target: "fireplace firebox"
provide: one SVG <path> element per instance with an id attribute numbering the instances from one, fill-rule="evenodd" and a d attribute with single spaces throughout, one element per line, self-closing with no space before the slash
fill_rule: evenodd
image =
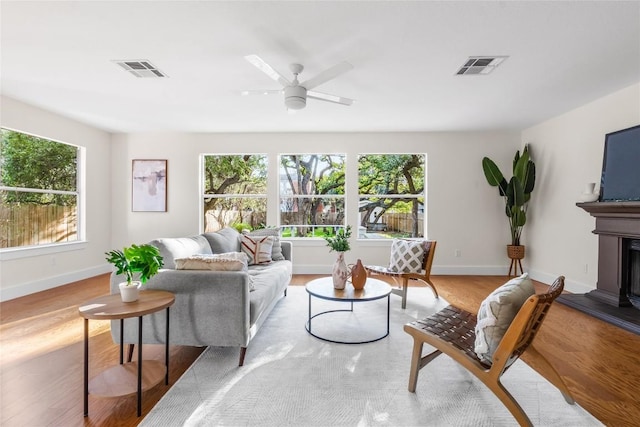
<path id="1" fill-rule="evenodd" d="M 622 262 L 623 274 L 622 287 L 629 301 L 635 308 L 640 309 L 640 239 L 623 239 L 623 258 Z"/>
<path id="2" fill-rule="evenodd" d="M 562 303 L 640 335 L 640 202 L 594 202 L 592 203 L 578 203 L 577 206 L 583 209 L 596 219 L 596 226 L 592 233 L 598 234 L 598 275 L 596 289 L 586 294 L 562 294 L 557 300 Z"/>

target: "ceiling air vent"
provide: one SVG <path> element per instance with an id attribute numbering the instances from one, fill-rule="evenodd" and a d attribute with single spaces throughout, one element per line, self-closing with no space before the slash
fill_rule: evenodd
<path id="1" fill-rule="evenodd" d="M 167 77 L 167 75 L 160 71 L 157 67 L 152 64 L 147 60 L 114 60 L 114 62 L 130 73 L 137 77 Z"/>
<path id="2" fill-rule="evenodd" d="M 473 56 L 468 59 L 462 67 L 457 71 L 456 75 L 485 75 L 490 73 L 501 63 L 509 57 L 507 56 Z"/>

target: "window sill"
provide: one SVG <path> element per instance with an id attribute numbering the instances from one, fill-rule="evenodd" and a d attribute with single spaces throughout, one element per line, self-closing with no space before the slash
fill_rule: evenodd
<path id="1" fill-rule="evenodd" d="M 87 249 L 88 241 L 80 241 L 78 242 L 63 243 L 17 248 L 6 248 L 0 250 L 0 261 L 4 261 L 38 256 Z"/>
<path id="2" fill-rule="evenodd" d="M 324 246 L 328 243 L 324 239 L 320 238 L 312 237 L 281 237 L 282 241 L 287 241 L 294 242 L 295 247 L 303 247 L 307 246 L 311 247 L 316 246 Z"/>
<path id="3" fill-rule="evenodd" d="M 292 238 L 288 237 L 284 238 L 280 237 L 284 241 L 289 241 L 294 242 L 295 247 L 309 247 L 326 246 L 327 242 L 321 238 L 313 238 L 309 237 L 305 238 Z M 360 246 L 383 246 L 390 247 L 393 239 L 388 239 L 385 238 L 381 239 L 352 239 L 352 246 L 354 243 Z"/>

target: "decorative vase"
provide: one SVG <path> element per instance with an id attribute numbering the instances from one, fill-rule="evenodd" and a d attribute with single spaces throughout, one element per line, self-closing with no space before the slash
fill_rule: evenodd
<path id="1" fill-rule="evenodd" d="M 352 269 L 351 273 L 352 279 L 352 284 L 355 290 L 360 290 L 364 288 L 367 278 L 367 273 L 360 259 L 358 259 L 355 265 Z"/>
<path id="2" fill-rule="evenodd" d="M 595 191 L 595 183 L 587 183 L 584 188 L 584 192 L 580 195 L 580 201 L 583 202 L 594 202 L 598 200 L 599 198 L 599 192 Z"/>
<path id="3" fill-rule="evenodd" d="M 583 195 L 584 194 L 593 194 L 595 189 L 595 185 L 597 185 L 593 182 L 585 184 Z"/>
<path id="4" fill-rule="evenodd" d="M 344 252 L 338 252 L 338 257 L 333 267 L 332 274 L 334 289 L 341 290 L 345 288 L 347 279 L 349 275 L 349 271 L 347 266 L 344 260 Z"/>
<path id="5" fill-rule="evenodd" d="M 119 284 L 119 287 L 122 301 L 126 303 L 129 302 L 134 302 L 138 300 L 140 287 L 141 287 L 141 282 L 133 282 L 129 286 L 127 282 L 123 282 Z"/>

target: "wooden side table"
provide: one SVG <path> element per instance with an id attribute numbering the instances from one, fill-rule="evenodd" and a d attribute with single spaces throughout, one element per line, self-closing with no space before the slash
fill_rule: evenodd
<path id="1" fill-rule="evenodd" d="M 169 308 L 175 301 L 174 295 L 170 292 L 155 290 L 145 290 L 140 292 L 139 298 L 136 302 L 123 303 L 119 294 L 108 295 L 96 298 L 83 304 L 79 307 L 79 315 L 84 318 L 84 417 L 88 416 L 88 393 L 102 397 L 118 397 L 131 395 L 137 392 L 137 417 L 141 416 L 142 392 L 147 390 L 158 384 L 164 376 L 166 385 L 169 381 Z M 89 382 L 89 319 L 102 320 L 120 319 L 120 364 L 104 371 Z M 156 312 L 166 308 L 166 335 L 165 364 L 159 361 L 151 360 L 142 361 L 142 316 Z M 124 363 L 124 346 L 123 339 L 124 319 L 138 317 L 138 358 L 137 362 Z"/>

